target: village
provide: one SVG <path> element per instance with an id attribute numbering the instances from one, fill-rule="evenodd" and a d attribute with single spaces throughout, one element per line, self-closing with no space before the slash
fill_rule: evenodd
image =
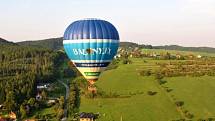
<path id="1" fill-rule="evenodd" d="M 23 107 L 23 111 L 25 115 L 31 114 L 32 110 L 36 108 L 40 108 L 41 106 L 56 107 L 56 105 L 59 105 L 57 110 L 61 110 L 59 113 L 61 114 L 51 115 L 47 115 L 45 118 L 49 118 L 59 117 L 59 119 L 66 120 L 67 107 L 65 107 L 67 102 L 68 98 L 64 97 L 67 95 L 68 96 L 69 91 L 64 91 L 62 92 L 66 94 L 59 93 L 61 94 L 56 97 L 49 94 L 54 92 L 59 84 L 62 86 L 63 90 L 66 90 L 67 87 L 64 85 L 69 85 L 68 81 L 61 82 L 61 81 L 56 84 L 57 83 L 37 83 L 37 87 L 36 85 L 37 91 L 35 97 L 29 99 L 29 101 L 24 104 Z M 118 54 L 113 58 L 117 59 L 121 59 L 124 60 L 123 63 L 130 64 L 133 62 L 129 59 L 136 58 L 151 58 L 157 60 L 190 60 L 197 59 L 195 60 L 207 58 L 207 56 L 205 56 L 198 54 L 186 52 L 186 53 L 177 52 L 165 51 L 156 51 L 139 47 L 130 47 L 126 48 L 120 47 L 118 50 Z M 95 119 L 99 117 L 99 113 L 97 114 L 96 114 L 89 112 L 81 112 L 75 117 L 81 121 L 92 121 L 97 120 Z M 7 114 L 3 113 L 5 109 L 4 104 L 0 104 L 1 114 L 0 112 L 0 121 L 15 120 L 17 119 L 17 115 L 16 113 L 11 111 L 11 112 Z M 38 119 L 39 118 L 43 118 L 45 117 L 41 117 L 41 115 L 34 115 L 34 118 Z M 33 121 L 32 117 L 29 119 L 24 119 L 27 121 Z M 172 68 L 174 67 L 170 66 L 168 66 Z"/>

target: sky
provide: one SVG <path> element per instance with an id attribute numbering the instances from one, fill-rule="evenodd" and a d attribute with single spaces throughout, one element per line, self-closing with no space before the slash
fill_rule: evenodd
<path id="1" fill-rule="evenodd" d="M 64 32 L 68 25 L 74 21 L 86 18 L 97 18 L 106 20 L 112 23 L 117 29 L 120 35 L 120 41 L 129 41 L 141 44 L 162 45 L 171 45 L 194 46 L 202 46 L 215 47 L 215 0 L 0 0 L 0 37 L 15 42 L 27 40 L 37 40 L 58 37 L 62 37 Z"/>

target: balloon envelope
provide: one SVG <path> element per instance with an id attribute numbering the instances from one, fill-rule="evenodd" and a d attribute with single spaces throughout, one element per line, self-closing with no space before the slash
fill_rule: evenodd
<path id="1" fill-rule="evenodd" d="M 101 72 L 105 70 L 105 69 L 111 61 L 117 52 L 117 51 L 119 44 L 119 36 L 118 32 L 114 26 L 110 23 L 104 20 L 92 19 L 85 19 L 87 20 L 82 20 L 76 21 L 69 25 L 66 30 L 64 34 L 64 38 L 63 42 L 64 48 L 67 54 L 70 59 L 74 64 L 76 67 L 88 81 L 93 81 L 97 80 Z"/>

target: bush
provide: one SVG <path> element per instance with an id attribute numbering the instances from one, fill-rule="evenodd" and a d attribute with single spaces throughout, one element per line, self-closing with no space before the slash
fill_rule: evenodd
<path id="1" fill-rule="evenodd" d="M 150 76 L 152 74 L 151 70 L 143 70 L 138 73 L 142 76 Z"/>
<path id="2" fill-rule="evenodd" d="M 161 80 L 165 77 L 164 76 L 161 72 L 156 72 L 155 75 L 155 79 L 160 80 Z"/>
<path id="3" fill-rule="evenodd" d="M 201 118 L 196 121 L 207 121 L 205 119 L 201 119 Z"/>
<path id="4" fill-rule="evenodd" d="M 160 85 L 167 83 L 167 81 L 158 79 L 159 80 L 157 80 Z"/>
<path id="5" fill-rule="evenodd" d="M 154 95 L 158 92 L 152 91 L 148 91 L 147 94 L 152 96 L 153 95 Z"/>
<path id="6" fill-rule="evenodd" d="M 97 89 L 97 93 L 93 94 L 92 93 L 88 93 L 86 96 L 89 98 L 101 97 L 104 98 L 117 98 L 121 96 L 115 92 L 111 92 L 111 91 L 108 93 L 107 93 L 99 88 Z"/>
<path id="7" fill-rule="evenodd" d="M 119 66 L 118 65 L 114 65 L 110 64 L 106 69 L 106 70 L 110 70 L 115 69 Z"/>
<path id="8" fill-rule="evenodd" d="M 184 102 L 182 101 L 176 101 L 175 103 L 177 107 L 180 107 L 184 105 Z"/>
<path id="9" fill-rule="evenodd" d="M 215 121 L 215 118 L 211 118 L 203 119 L 201 118 L 196 121 Z"/>
<path id="10" fill-rule="evenodd" d="M 142 61 L 145 63 L 147 63 L 147 61 L 145 60 Z"/>
<path id="11" fill-rule="evenodd" d="M 170 92 L 174 89 L 166 89 L 167 92 Z"/>
<path id="12" fill-rule="evenodd" d="M 177 119 L 175 120 L 170 120 L 173 121 L 188 121 L 184 119 Z"/>
<path id="13" fill-rule="evenodd" d="M 136 95 L 136 93 L 134 92 L 129 92 L 129 95 L 134 96 L 132 95 Z"/>
<path id="14" fill-rule="evenodd" d="M 107 70 L 116 69 L 118 66 L 118 64 L 120 60 L 118 59 L 114 59 L 108 66 L 106 69 Z"/>
<path id="15" fill-rule="evenodd" d="M 188 111 L 185 115 L 185 117 L 186 117 L 190 119 L 191 119 L 195 116 L 189 112 Z"/>
<path id="16" fill-rule="evenodd" d="M 63 70 L 64 74 L 65 79 L 66 78 L 68 77 L 72 77 L 76 76 L 76 72 L 72 69 L 69 67 Z"/>
<path id="17" fill-rule="evenodd" d="M 128 59 L 124 59 L 123 62 L 123 64 L 131 64 L 132 62 L 132 61 Z"/>

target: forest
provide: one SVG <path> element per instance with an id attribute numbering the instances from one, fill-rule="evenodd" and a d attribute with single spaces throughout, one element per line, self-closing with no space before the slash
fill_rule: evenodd
<path id="1" fill-rule="evenodd" d="M 8 45 L 4 44 L 0 45 L 0 105 L 4 105 L 4 107 L 7 112 L 12 111 L 13 111 L 19 114 L 19 108 L 21 112 L 22 104 L 27 102 L 30 99 L 36 95 L 36 87 L 37 83 L 46 82 L 50 82 L 54 81 L 57 77 L 58 76 L 58 72 L 53 68 L 57 67 L 60 61 L 60 56 L 59 52 L 55 52 L 51 50 L 47 49 L 31 47 L 14 45 Z"/>

